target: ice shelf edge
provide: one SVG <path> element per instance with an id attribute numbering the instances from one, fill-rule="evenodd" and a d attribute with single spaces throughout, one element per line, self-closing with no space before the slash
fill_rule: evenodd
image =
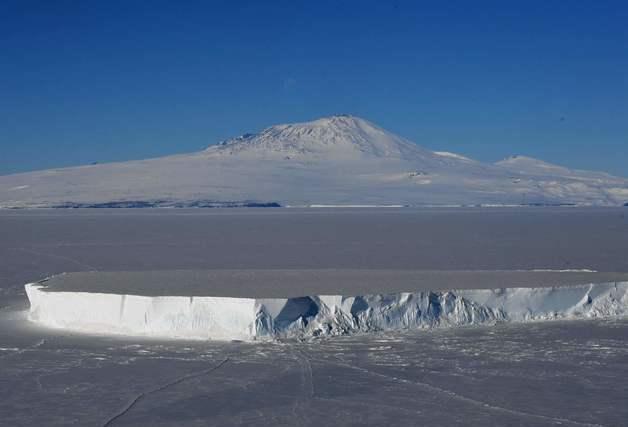
<path id="1" fill-rule="evenodd" d="M 24 286 L 30 303 L 29 319 L 43 326 L 88 333 L 192 339 L 245 340 L 269 339 L 282 337 L 299 338 L 348 334 L 362 332 L 488 324 L 499 322 L 521 322 L 543 320 L 614 317 L 628 315 L 628 282 L 610 282 L 574 286 L 407 292 L 388 294 L 373 294 L 356 296 L 320 295 L 291 298 L 244 298 L 197 296 L 146 296 L 83 292 L 58 292 L 47 290 L 44 283 L 29 283 Z"/>

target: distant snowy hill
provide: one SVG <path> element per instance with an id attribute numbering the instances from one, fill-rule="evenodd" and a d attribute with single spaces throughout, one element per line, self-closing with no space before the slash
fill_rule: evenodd
<path id="1" fill-rule="evenodd" d="M 256 134 L 248 134 L 213 145 L 201 152 L 137 161 L 93 165 L 0 176 L 0 207 L 65 207 L 228 206 L 399 205 L 417 206 L 436 205 L 510 205 L 529 204 L 552 205 L 622 205 L 628 201 L 628 180 L 597 172 L 572 170 L 527 157 L 515 156 L 493 164 L 485 164 L 454 153 L 430 151 L 358 117 L 339 115 L 304 123 L 272 126 Z"/>

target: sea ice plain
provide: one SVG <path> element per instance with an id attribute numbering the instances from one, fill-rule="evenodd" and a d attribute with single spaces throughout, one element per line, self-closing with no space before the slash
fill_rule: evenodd
<path id="1" fill-rule="evenodd" d="M 1 426 L 52 425 L 113 426 L 136 425 L 172 426 L 177 425 L 381 425 L 393 422 L 397 425 L 623 426 L 627 417 L 628 321 L 621 319 L 546 322 L 400 332 L 359 336 L 344 336 L 306 342 L 282 341 L 271 343 L 172 341 L 115 338 L 50 332 L 19 321 L 18 313 L 2 313 L 0 333 Z"/>
<path id="2" fill-rule="evenodd" d="M 0 425 L 314 425 L 379 425 L 394 422 L 399 425 L 626 425 L 628 393 L 628 321 L 620 319 L 545 322 L 379 333 L 304 341 L 285 340 L 269 343 L 174 341 L 86 335 L 42 329 L 26 321 L 27 304 L 23 284 L 66 271 L 246 268 L 306 269 L 345 268 L 469 270 L 590 269 L 603 272 L 628 271 L 628 223 L 622 209 L 551 209 L 463 210 L 418 210 L 250 211 L 44 211 L 0 212 L 0 366 Z"/>

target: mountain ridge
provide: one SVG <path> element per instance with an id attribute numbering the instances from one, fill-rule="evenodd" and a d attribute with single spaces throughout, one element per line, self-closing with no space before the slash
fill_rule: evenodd
<path id="1" fill-rule="evenodd" d="M 240 206 L 381 205 L 424 206 L 429 205 L 554 205 L 621 206 L 628 201 L 628 180 L 599 172 L 573 170 L 524 156 L 514 156 L 492 164 L 483 163 L 449 151 L 432 151 L 356 116 L 337 115 L 306 122 L 270 126 L 255 134 L 248 134 L 227 140 L 198 152 L 141 160 L 56 169 L 0 176 L 0 207 L 149 207 L 153 206 L 198 207 Z"/>

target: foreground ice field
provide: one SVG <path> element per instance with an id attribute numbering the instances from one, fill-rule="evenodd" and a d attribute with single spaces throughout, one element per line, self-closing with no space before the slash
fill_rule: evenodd
<path id="1" fill-rule="evenodd" d="M 23 284 L 62 272 L 179 269 L 319 269 L 324 268 L 446 270 L 590 269 L 602 272 L 628 271 L 628 221 L 623 210 L 440 210 L 340 211 L 74 211 L 0 212 L 0 415 L 0 425 L 157 425 L 383 425 L 459 425 L 622 426 L 628 418 L 628 323 L 625 318 L 472 326 L 460 328 L 383 332 L 300 341 L 287 338 L 272 342 L 216 342 L 117 337 L 51 330 L 26 321 L 29 306 Z"/>
<path id="2" fill-rule="evenodd" d="M 545 322 L 342 337 L 311 342 L 237 343 L 163 341 L 96 337 L 40 330 L 5 313 L 1 317 L 0 426 L 50 425 L 113 426 L 150 425 L 158 426 L 191 425 L 380 425 L 392 422 L 402 426 L 430 425 L 597 426 L 623 426 L 628 416 L 628 367 L 627 320 Z"/>

